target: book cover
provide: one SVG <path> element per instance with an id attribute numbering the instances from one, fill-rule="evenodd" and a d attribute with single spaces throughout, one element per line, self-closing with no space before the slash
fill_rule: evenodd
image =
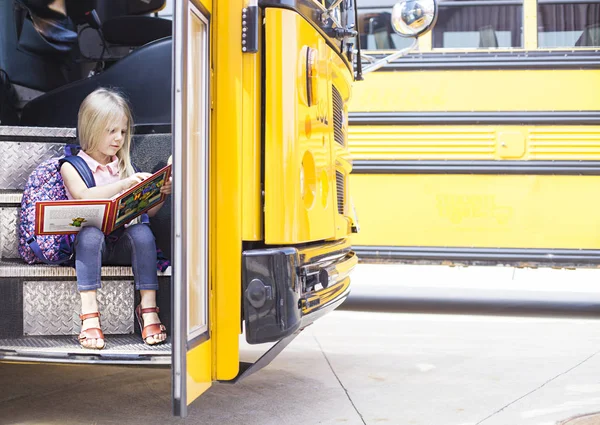
<path id="1" fill-rule="evenodd" d="M 168 165 L 146 179 L 122 193 L 110 199 L 102 200 L 73 200 L 41 201 L 36 203 L 36 235 L 67 234 L 77 234 L 83 227 L 90 226 L 98 227 L 104 234 L 109 234 L 119 227 L 129 222 L 164 200 L 167 196 L 160 193 L 160 189 L 169 178 L 171 173 L 171 165 Z"/>

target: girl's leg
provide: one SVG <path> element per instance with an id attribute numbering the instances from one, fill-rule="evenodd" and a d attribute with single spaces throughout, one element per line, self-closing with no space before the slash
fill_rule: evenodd
<path id="1" fill-rule="evenodd" d="M 98 229 L 93 227 L 84 227 L 77 235 L 75 243 L 75 247 L 77 283 L 81 298 L 82 304 L 81 313 L 84 314 L 94 313 L 99 311 L 97 301 L 96 292 L 101 286 L 101 275 L 102 255 L 105 249 L 104 236 L 102 232 Z M 85 348 L 104 348 L 104 339 L 86 338 L 80 342 Z M 81 331 L 93 328 L 100 328 L 99 317 L 83 319 Z"/>
<path id="2" fill-rule="evenodd" d="M 141 309 L 147 308 L 156 307 L 156 290 L 140 290 L 141 300 Z M 143 325 L 146 326 L 153 324 L 161 323 L 157 313 L 144 313 L 142 315 Z M 166 333 L 162 332 L 162 333 L 147 337 L 145 342 L 151 345 L 156 344 L 165 340 L 166 338 Z"/>
<path id="3" fill-rule="evenodd" d="M 135 224 L 127 228 L 115 246 L 114 250 L 111 254 L 111 260 L 121 264 L 129 259 L 126 254 L 126 250 L 131 253 L 131 263 L 133 270 L 136 289 L 140 290 L 142 309 L 156 307 L 156 291 L 158 288 L 158 283 L 156 263 L 157 259 L 155 238 L 150 227 L 145 224 Z M 143 313 L 142 318 L 144 327 L 149 325 L 161 323 L 157 313 Z M 166 333 L 163 332 L 145 339 L 148 344 L 155 344 L 166 340 Z"/>

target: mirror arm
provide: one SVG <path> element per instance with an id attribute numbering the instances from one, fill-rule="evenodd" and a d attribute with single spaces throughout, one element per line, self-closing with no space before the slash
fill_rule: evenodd
<path id="1" fill-rule="evenodd" d="M 415 38 L 412 44 L 408 47 L 404 49 L 398 51 L 381 59 L 365 68 L 362 72 L 364 74 L 377 70 L 394 60 L 399 58 L 411 52 L 418 44 L 418 38 Z"/>
<path id="2" fill-rule="evenodd" d="M 362 59 L 363 59 L 372 64 L 377 60 L 376 58 L 370 55 L 369 55 L 362 53 L 360 55 Z M 358 52 L 359 51 L 355 51 L 356 55 Z"/>

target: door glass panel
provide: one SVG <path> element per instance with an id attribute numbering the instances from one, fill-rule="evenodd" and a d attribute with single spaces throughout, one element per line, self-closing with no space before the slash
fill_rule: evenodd
<path id="1" fill-rule="evenodd" d="M 188 339 L 193 339 L 207 330 L 208 297 L 208 248 L 207 244 L 208 204 L 208 81 L 209 60 L 208 55 L 208 28 L 206 20 L 193 6 L 189 24 L 188 64 L 187 69 L 188 79 L 187 96 L 188 100 L 187 123 L 187 132 L 188 136 L 186 157 L 188 178 L 187 192 L 185 201 L 188 210 L 186 215 L 188 234 L 187 268 L 188 302 Z"/>

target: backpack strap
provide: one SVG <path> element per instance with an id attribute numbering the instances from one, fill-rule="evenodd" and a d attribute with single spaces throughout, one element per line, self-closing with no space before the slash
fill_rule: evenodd
<path id="1" fill-rule="evenodd" d="M 45 256 L 39 245 L 35 236 L 31 236 L 26 241 L 29 246 L 39 260 L 46 264 L 53 265 L 59 265 L 64 264 L 72 260 L 72 255 L 66 252 L 63 253 L 67 256 L 65 258 L 54 261 L 48 260 Z M 72 243 L 68 235 L 66 239 L 61 244 L 61 252 L 65 247 L 62 245 L 67 245 L 69 248 Z"/>
<path id="2" fill-rule="evenodd" d="M 89 189 L 96 186 L 95 181 L 93 174 L 91 170 L 87 164 L 84 159 L 78 156 L 66 156 L 60 159 L 59 162 L 60 166 L 66 162 L 70 163 L 77 171 Z"/>

